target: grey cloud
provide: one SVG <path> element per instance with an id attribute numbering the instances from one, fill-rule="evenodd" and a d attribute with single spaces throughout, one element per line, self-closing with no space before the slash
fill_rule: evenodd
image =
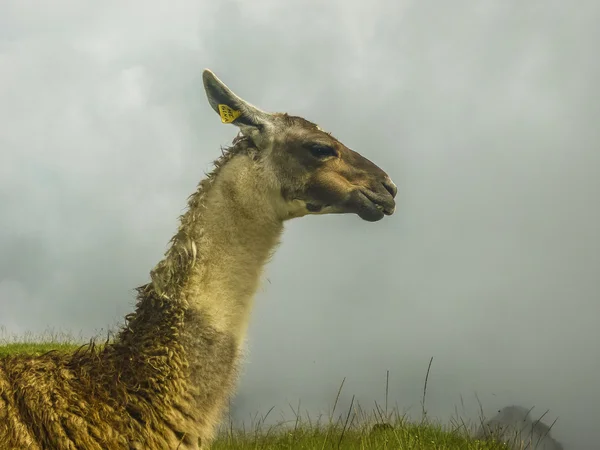
<path id="1" fill-rule="evenodd" d="M 133 307 L 133 288 L 143 283 L 165 249 L 188 195 L 236 130 L 222 124 L 205 102 L 200 73 L 207 66 L 246 99 L 264 109 L 304 115 L 386 169 L 400 187 L 398 214 L 380 223 L 366 224 L 353 217 L 313 217 L 290 223 L 257 301 L 249 336 L 249 355 L 241 381 L 238 412 L 241 417 L 275 406 L 285 412 L 290 402 L 317 414 L 331 406 L 341 380 L 346 377 L 343 407 L 355 393 L 363 406 L 383 399 L 386 370 L 390 370 L 390 393 L 399 406 L 418 416 L 425 370 L 430 357 L 434 356 L 427 400 L 430 415 L 448 419 L 463 395 L 466 417 L 478 420 L 477 393 L 488 416 L 508 404 L 535 405 L 551 421 L 559 417 L 552 434 L 568 448 L 587 449 L 594 442 L 599 391 L 594 375 L 600 368 L 598 309 L 600 164 L 597 89 L 600 66 L 595 56 L 600 8 L 595 1 L 579 1 L 576 9 L 563 2 L 339 2 L 181 2 L 172 9 L 140 2 L 85 5 L 64 0 L 31 11 L 15 2 L 0 5 L 0 300 L 0 324 L 15 332 L 59 327 L 90 335 L 116 323 Z"/>

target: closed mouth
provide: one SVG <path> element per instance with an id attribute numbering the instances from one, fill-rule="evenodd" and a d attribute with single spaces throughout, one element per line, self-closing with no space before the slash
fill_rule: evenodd
<path id="1" fill-rule="evenodd" d="M 395 212 L 395 202 L 391 196 L 383 196 L 366 189 L 359 191 L 373 206 L 384 214 L 390 216 Z"/>
<path id="2" fill-rule="evenodd" d="M 385 216 L 389 216 L 395 213 L 395 202 L 391 195 L 379 194 L 366 189 L 357 189 L 354 193 L 354 197 L 358 203 L 351 202 L 344 207 L 338 208 L 337 212 L 356 212 L 355 209 L 359 204 L 363 204 L 362 208 L 363 212 L 358 214 L 366 220 L 373 221 L 379 220 Z M 332 204 L 313 202 L 306 202 L 306 209 L 310 212 L 316 214 L 328 212 L 335 212 Z"/>
<path id="3" fill-rule="evenodd" d="M 373 202 L 373 203 L 377 209 L 381 211 L 386 215 L 388 215 L 388 216 L 393 214 L 395 210 L 395 208 L 389 208 L 375 202 Z"/>

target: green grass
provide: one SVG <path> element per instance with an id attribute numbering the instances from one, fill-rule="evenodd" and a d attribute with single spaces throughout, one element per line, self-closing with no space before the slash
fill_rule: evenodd
<path id="1" fill-rule="evenodd" d="M 266 417 L 261 420 L 250 430 L 236 430 L 231 426 L 222 428 L 218 438 L 213 444 L 211 450 L 284 450 L 324 450 L 329 449 L 372 450 L 493 450 L 508 449 L 504 444 L 474 440 L 469 437 L 467 425 L 461 421 L 446 426 L 426 420 L 416 423 L 408 421 L 396 411 L 387 414 L 378 405 L 371 415 L 365 413 L 353 401 L 350 410 L 340 415 L 335 421 L 330 417 L 325 424 L 302 419 L 298 415 L 293 423 L 283 423 L 272 426 L 264 425 Z M 40 355 L 51 350 L 62 351 L 71 351 L 79 347 L 82 341 L 68 334 L 48 332 L 41 335 L 28 335 L 20 339 L 10 338 L 0 328 L 0 357 L 11 355 Z M 385 423 L 390 424 L 389 428 L 373 430 L 373 423 Z M 336 400 L 336 405 L 342 388 L 343 382 Z"/>
<path id="2" fill-rule="evenodd" d="M 50 330 L 38 335 L 32 333 L 28 333 L 20 337 L 9 336 L 4 328 L 0 326 L 0 357 L 12 355 L 30 355 L 37 356 L 52 350 L 69 352 L 74 350 L 81 345 L 82 339 L 76 337 L 69 333 L 61 332 Z"/>
<path id="3" fill-rule="evenodd" d="M 63 351 L 67 352 L 75 349 L 78 347 L 71 344 L 61 344 L 43 343 L 39 344 L 23 342 L 14 342 L 16 343 L 11 343 L 0 346 L 0 357 L 11 355 L 24 354 L 37 356 L 52 350 Z"/>
<path id="4" fill-rule="evenodd" d="M 493 450 L 508 449 L 505 445 L 492 442 L 477 441 L 469 437 L 463 429 L 453 429 L 432 423 L 412 424 L 399 419 L 387 430 L 375 431 L 370 427 L 363 424 L 345 428 L 343 424 L 321 427 L 308 423 L 300 423 L 293 427 L 276 427 L 259 428 L 252 432 L 234 431 L 227 433 L 222 433 L 213 445 L 212 450 L 251 449 L 279 450 L 288 449 L 292 450 L 357 449 L 380 450 L 384 449 L 415 450 Z"/>

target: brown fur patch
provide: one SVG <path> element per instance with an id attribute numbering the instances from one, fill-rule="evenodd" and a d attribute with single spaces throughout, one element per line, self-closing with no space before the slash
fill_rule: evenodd
<path id="1" fill-rule="evenodd" d="M 115 342 L 98 351 L 93 344 L 69 355 L 53 352 L 37 357 L 11 357 L 3 359 L 0 374 L 0 440 L 3 449 L 128 449 L 132 448 L 155 449 L 176 448 L 183 436 L 187 436 L 184 441 L 197 443 L 198 438 L 211 438 L 201 431 L 206 428 L 212 429 L 203 412 L 210 411 L 219 403 L 234 381 L 237 350 L 231 337 L 215 331 L 206 320 L 177 301 L 166 302 L 142 287 L 134 316 Z"/>
<path id="2" fill-rule="evenodd" d="M 203 199 L 224 165 L 238 154 L 252 155 L 255 150 L 246 139 L 238 137 L 215 163 L 215 169 L 199 186 L 198 191 L 189 197 L 189 209 L 181 218 L 181 224 L 164 259 L 152 273 L 153 282 L 138 288 L 136 311 L 126 317 L 126 323 L 113 342 L 108 343 L 100 350 L 92 343 L 71 354 L 53 352 L 37 357 L 13 356 L 0 359 L 0 448 L 5 449 L 174 449 L 197 448 L 197 441 L 210 442 L 230 391 L 235 383 L 238 354 L 237 342 L 234 337 L 214 329 L 208 319 L 192 308 L 180 294 L 198 257 L 191 237 L 191 230 L 201 215 Z"/>

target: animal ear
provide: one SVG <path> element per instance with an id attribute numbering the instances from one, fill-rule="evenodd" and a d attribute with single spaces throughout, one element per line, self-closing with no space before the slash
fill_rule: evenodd
<path id="1" fill-rule="evenodd" d="M 223 123 L 231 123 L 241 128 L 242 134 L 248 134 L 251 132 L 261 131 L 266 125 L 272 121 L 272 115 L 261 110 L 250 104 L 236 95 L 209 69 L 205 69 L 203 73 L 203 82 L 208 100 L 211 106 L 219 115 Z M 248 127 L 254 128 L 249 131 Z"/>

